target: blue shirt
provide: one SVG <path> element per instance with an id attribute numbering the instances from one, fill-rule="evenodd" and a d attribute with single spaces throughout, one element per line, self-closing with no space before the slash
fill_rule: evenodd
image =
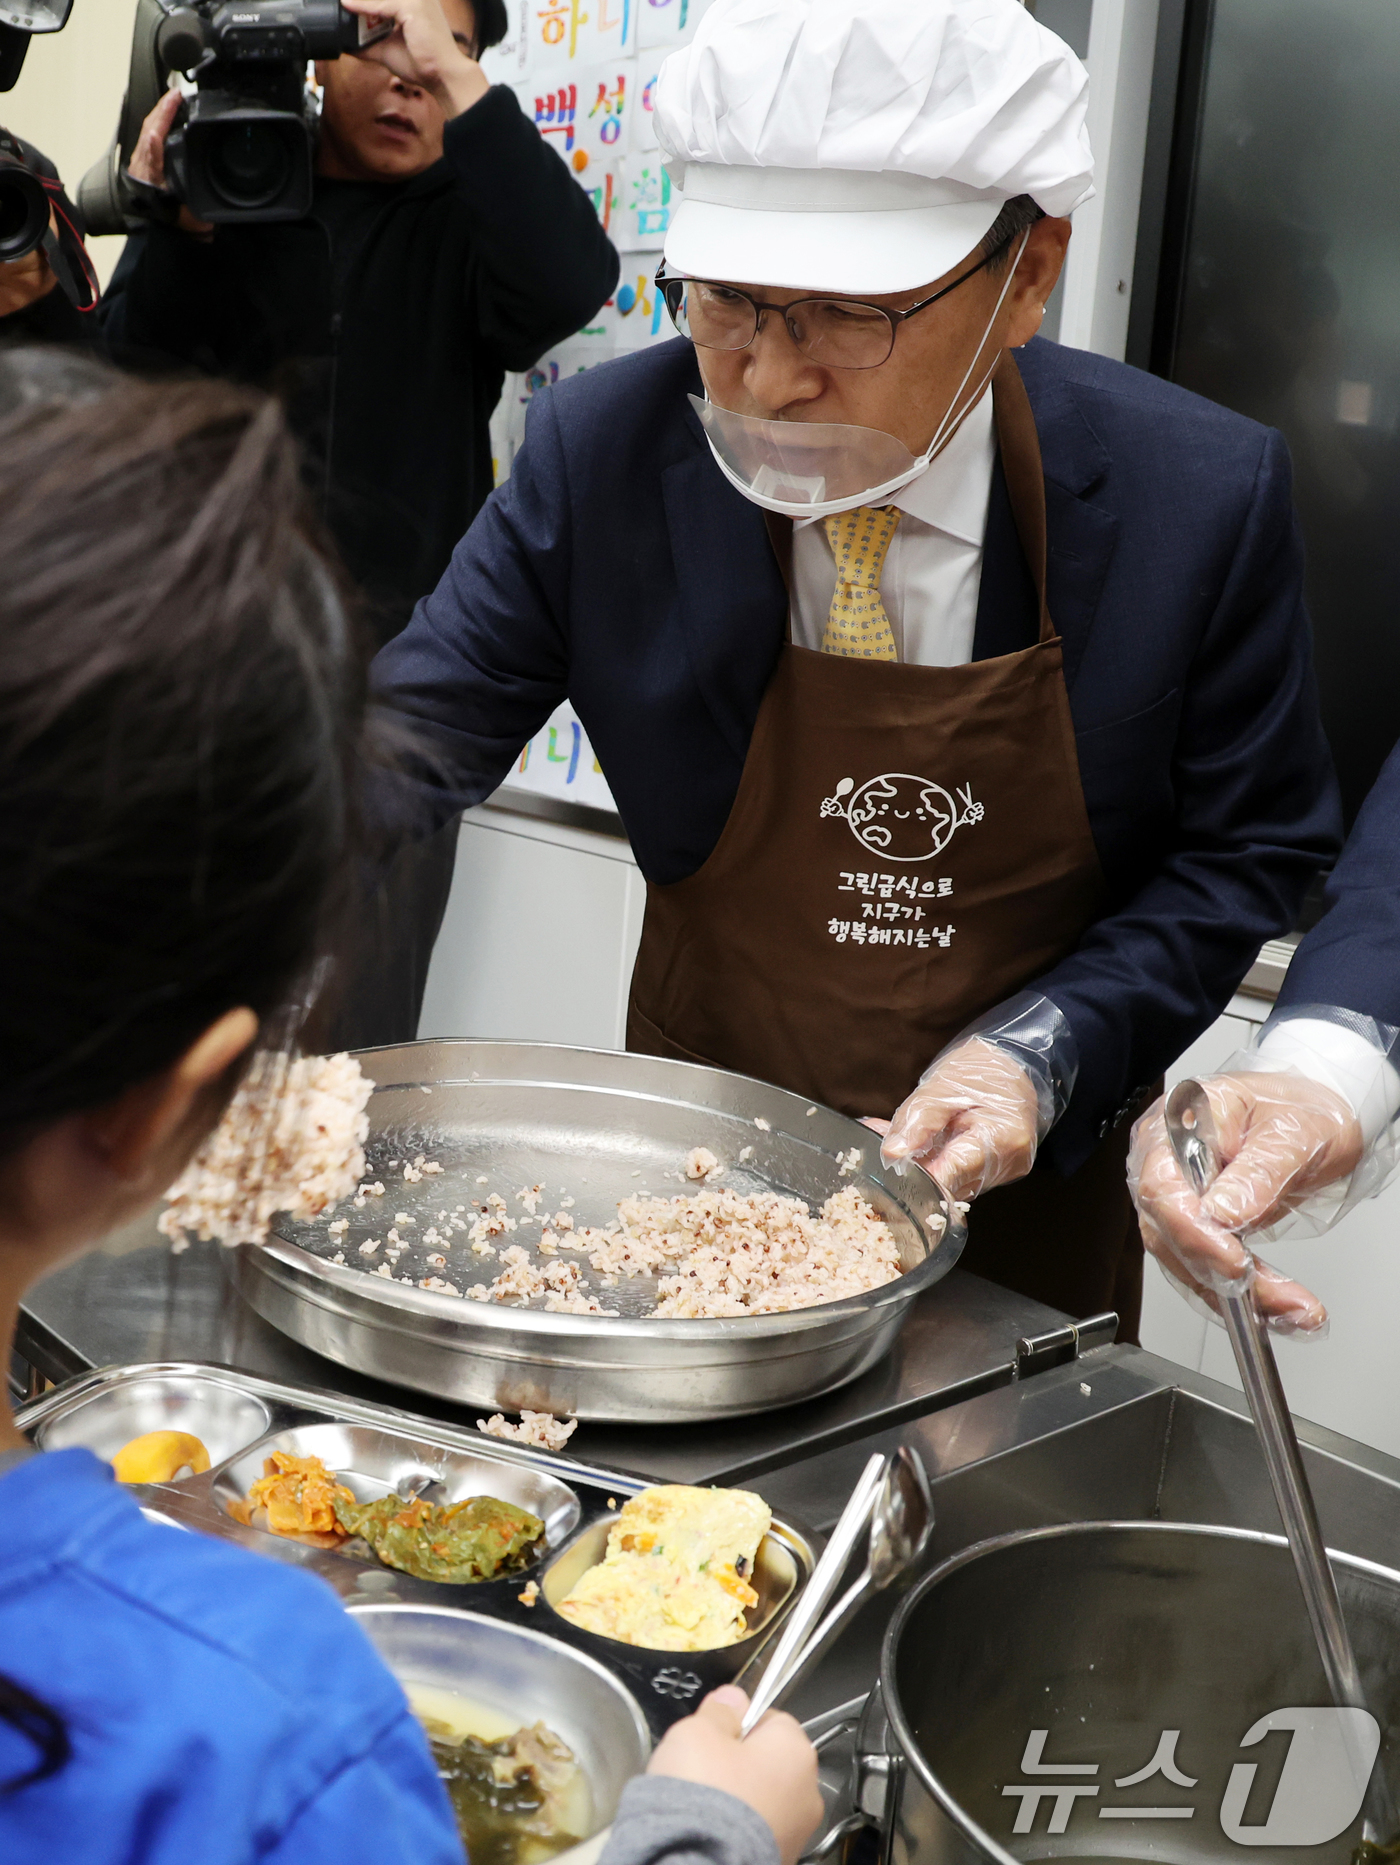
<path id="1" fill-rule="evenodd" d="M 75 1753 L 58 1775 L 0 1798 L 0 1859 L 12 1865 L 202 1865 L 464 1865 L 449 1802 L 400 1687 L 330 1590 L 312 1576 L 205 1537 L 148 1521 L 105 1464 L 85 1450 L 71 1449 L 32 1457 L 0 1477 L 0 1668 L 64 1717 Z M 0 1722 L 0 1781 L 26 1771 L 37 1758 L 24 1736 Z"/>

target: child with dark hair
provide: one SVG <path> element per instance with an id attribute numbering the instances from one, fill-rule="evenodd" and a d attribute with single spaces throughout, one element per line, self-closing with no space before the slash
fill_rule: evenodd
<path id="1" fill-rule="evenodd" d="M 335 582 L 301 523 L 296 455 L 272 403 L 213 382 L 164 387 L 72 379 L 11 352 L 0 364 L 0 969 L 0 1344 L 8 1351 L 24 1289 L 159 1197 L 218 1119 L 255 1048 L 277 1040 L 327 944 L 335 882 L 347 865 L 363 671 Z M 0 1858 L 10 1865 L 462 1865 L 451 1808 L 402 1691 L 330 1590 L 311 1575 L 146 1518 L 106 1465 L 81 1448 L 37 1455 L 17 1429 L 0 1388 Z M 664 1742 L 649 1777 L 628 1788 L 612 1843 L 612 1865 L 649 1865 L 699 1852 L 713 1865 L 790 1865 L 818 1812 L 812 1749 L 790 1718 L 771 1717 L 745 1742 L 738 1738 L 739 1692 L 721 1691 Z"/>

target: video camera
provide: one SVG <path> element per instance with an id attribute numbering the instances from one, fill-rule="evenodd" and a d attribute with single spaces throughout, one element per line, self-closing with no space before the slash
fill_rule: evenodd
<path id="1" fill-rule="evenodd" d="M 88 173 L 78 195 L 90 232 L 122 232 L 150 217 L 173 217 L 182 201 L 196 218 L 214 223 L 291 220 L 309 213 L 312 201 L 315 114 L 304 80 L 307 61 L 337 58 L 385 37 L 392 27 L 367 30 L 363 19 L 331 0 L 138 0 L 127 93 L 117 138 L 107 158 Z M 173 71 L 193 80 L 196 94 L 187 98 L 166 143 L 166 192 L 133 181 L 125 171 L 142 124 L 163 93 Z"/>
<path id="2" fill-rule="evenodd" d="M 59 31 L 66 25 L 73 0 L 0 0 L 0 93 L 13 89 L 19 78 L 31 36 Z"/>

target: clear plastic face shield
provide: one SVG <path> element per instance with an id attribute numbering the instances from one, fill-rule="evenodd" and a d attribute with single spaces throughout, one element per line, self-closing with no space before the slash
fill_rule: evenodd
<path id="1" fill-rule="evenodd" d="M 738 413 L 691 394 L 690 398 L 721 471 L 745 497 L 763 508 L 796 519 L 809 519 L 880 502 L 918 478 L 948 443 L 988 385 L 1000 355 L 1000 349 L 986 362 L 986 350 L 1030 237 L 1025 230 L 980 342 L 928 446 L 917 456 L 891 433 L 847 424 L 768 419 Z"/>

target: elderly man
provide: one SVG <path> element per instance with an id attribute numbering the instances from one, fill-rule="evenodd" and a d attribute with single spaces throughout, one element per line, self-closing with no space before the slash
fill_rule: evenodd
<path id="1" fill-rule="evenodd" d="M 966 1265 L 1078 1315 L 1116 1305 L 1131 1335 L 1140 1297 L 1141 1249 L 1123 1178 L 1130 1116 L 1163 1069 L 1219 1012 L 1265 938 L 1290 925 L 1311 873 L 1336 848 L 1337 804 L 1315 702 L 1286 455 L 1280 436 L 1149 377 L 1035 337 L 1090 178 L 1082 66 L 1014 0 L 720 0 L 658 83 L 657 130 L 684 199 L 667 240 L 662 288 L 682 339 L 537 396 L 524 452 L 374 676 L 379 698 L 428 734 L 441 762 L 381 805 L 422 825 L 488 793 L 557 702 L 571 698 L 601 759 L 649 886 L 628 1031 L 632 1048 L 739 1069 L 888 1126 L 886 1157 L 914 1156 L 974 1206 Z"/>

